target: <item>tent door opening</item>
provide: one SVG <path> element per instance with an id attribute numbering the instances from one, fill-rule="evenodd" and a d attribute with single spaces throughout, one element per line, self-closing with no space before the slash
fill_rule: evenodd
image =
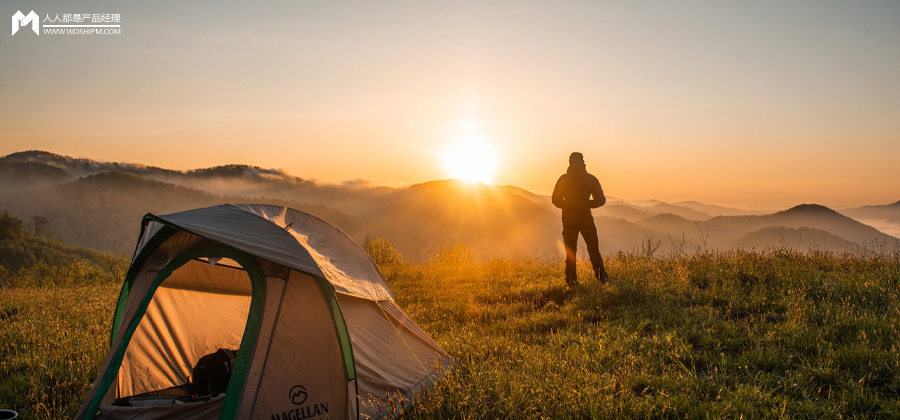
<path id="1" fill-rule="evenodd" d="M 248 326 L 255 331 L 259 320 L 250 319 L 251 306 L 254 302 L 253 278 L 258 270 L 245 270 L 241 264 L 212 249 L 187 251 L 159 273 L 158 285 L 128 343 L 113 385 L 116 405 L 134 407 L 181 406 L 205 403 L 221 411 L 227 390 L 232 384 L 242 344 L 251 349 L 256 336 L 251 332 L 249 342 L 245 344 Z M 231 255 L 249 265 L 256 266 L 252 259 L 248 261 L 238 255 Z M 238 388 L 243 377 L 238 375 Z"/>

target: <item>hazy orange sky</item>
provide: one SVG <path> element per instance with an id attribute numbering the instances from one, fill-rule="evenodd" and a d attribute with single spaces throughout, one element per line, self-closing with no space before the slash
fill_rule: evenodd
<path id="1" fill-rule="evenodd" d="M 361 2 L 301 1 L 272 3 L 80 2 L 3 1 L 0 16 L 33 10 L 41 16 L 80 12 L 121 14 L 122 35 L 38 36 L 26 29 L 0 37 L 0 155 L 34 148 L 79 157 L 189 169 L 237 162 L 281 169 L 298 176 L 332 182 L 365 178 L 375 184 L 404 185 L 448 177 L 437 156 L 452 142 L 470 135 L 490 143 L 501 156 L 495 182 L 547 193 L 565 170 L 568 153 L 580 150 L 609 195 L 631 199 L 692 200 L 748 206 L 782 206 L 808 202 L 837 206 L 890 203 L 900 199 L 900 1 L 669 1 L 573 2 L 519 1 L 427 2 L 419 1 Z"/>

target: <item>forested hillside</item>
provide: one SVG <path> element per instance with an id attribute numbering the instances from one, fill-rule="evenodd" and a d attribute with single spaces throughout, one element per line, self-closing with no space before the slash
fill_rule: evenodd
<path id="1" fill-rule="evenodd" d="M 107 262 L 107 255 L 92 249 L 67 245 L 63 240 L 54 240 L 39 236 L 40 232 L 40 222 L 32 221 L 29 226 L 21 220 L 11 216 L 6 211 L 0 217 L 0 265 L 8 272 L 16 272 L 24 268 L 29 268 L 37 264 L 42 264 L 50 266 L 64 265 L 79 260 L 86 261 L 99 266 Z M 33 231 L 35 226 L 39 227 L 37 234 Z"/>

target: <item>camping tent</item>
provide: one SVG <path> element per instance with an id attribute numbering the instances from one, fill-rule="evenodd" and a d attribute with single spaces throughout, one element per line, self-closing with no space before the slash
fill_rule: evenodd
<path id="1" fill-rule="evenodd" d="M 399 308 L 383 275 L 362 249 L 338 228 L 311 215 L 285 207 L 266 205 L 222 205 L 159 216 L 145 215 L 138 243 L 115 309 L 109 353 L 76 418 L 282 419 L 375 417 L 389 398 L 407 397 L 420 388 L 432 385 L 453 360 Z M 220 349 L 236 350 L 236 357 L 224 363 L 229 376 L 225 393 L 204 396 L 191 381 L 199 359 Z"/>

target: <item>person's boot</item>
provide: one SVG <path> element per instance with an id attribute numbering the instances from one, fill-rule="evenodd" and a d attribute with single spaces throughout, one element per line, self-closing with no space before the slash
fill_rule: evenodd
<path id="1" fill-rule="evenodd" d="M 569 287 L 573 287 L 577 286 L 578 282 L 577 279 L 577 275 L 573 273 L 571 274 L 567 273 L 566 276 L 566 283 Z"/>
<path id="2" fill-rule="evenodd" d="M 577 279 L 577 275 L 576 266 L 574 263 L 570 263 L 567 261 L 565 269 L 565 276 L 566 282 L 568 286 L 573 287 L 578 283 Z"/>
<path id="3" fill-rule="evenodd" d="M 604 266 L 600 265 L 594 269 L 595 278 L 602 284 L 602 283 L 606 283 L 609 279 L 609 277 L 606 271 Z"/>

